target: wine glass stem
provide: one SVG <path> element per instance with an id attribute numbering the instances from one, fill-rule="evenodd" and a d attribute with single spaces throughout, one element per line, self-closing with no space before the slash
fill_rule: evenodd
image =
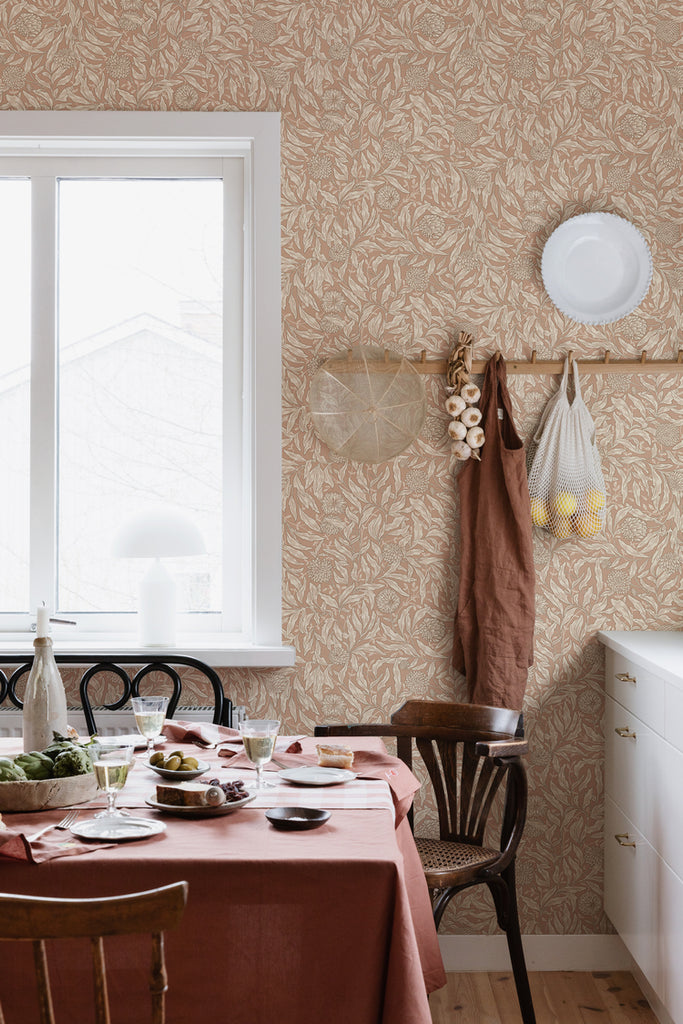
<path id="1" fill-rule="evenodd" d="M 106 790 L 107 804 L 107 813 L 111 815 L 115 813 L 116 795 L 117 795 L 115 791 Z"/>
<path id="2" fill-rule="evenodd" d="M 154 739 L 155 738 L 151 737 L 147 739 L 147 752 L 150 756 L 154 751 Z"/>
<path id="3" fill-rule="evenodd" d="M 256 788 L 259 789 L 263 788 L 262 779 L 262 767 L 259 763 L 256 767 L 256 773 L 257 777 Z"/>

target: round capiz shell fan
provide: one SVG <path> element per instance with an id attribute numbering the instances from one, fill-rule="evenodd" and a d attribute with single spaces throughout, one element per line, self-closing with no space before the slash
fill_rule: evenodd
<path id="1" fill-rule="evenodd" d="M 348 355 L 330 359 L 316 372 L 311 385 L 310 409 L 315 431 L 331 450 L 350 460 L 378 463 L 394 457 L 406 449 L 417 437 L 423 424 L 426 411 L 426 401 L 423 381 L 409 360 L 394 352 L 373 346 L 356 346 Z"/>

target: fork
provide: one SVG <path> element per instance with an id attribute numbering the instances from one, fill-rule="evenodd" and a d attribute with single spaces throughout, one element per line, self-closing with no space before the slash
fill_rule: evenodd
<path id="1" fill-rule="evenodd" d="M 27 837 L 29 842 L 35 841 L 51 830 L 67 830 L 74 824 L 80 813 L 78 809 L 72 809 L 66 814 L 62 820 L 55 824 L 51 824 L 46 826 L 42 829 L 32 835 Z"/>

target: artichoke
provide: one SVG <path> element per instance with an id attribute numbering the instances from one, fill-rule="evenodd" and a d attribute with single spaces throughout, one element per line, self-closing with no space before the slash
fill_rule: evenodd
<path id="1" fill-rule="evenodd" d="M 43 754 L 51 758 L 53 762 L 63 752 L 81 748 L 70 740 L 60 739 L 61 740 L 55 741 L 42 751 Z"/>
<path id="2" fill-rule="evenodd" d="M 71 749 L 64 750 L 59 754 L 54 762 L 54 777 L 65 777 L 88 774 L 92 772 L 93 768 L 91 760 L 87 752 L 81 746 L 70 744 Z"/>
<path id="3" fill-rule="evenodd" d="M 27 754 L 18 754 L 14 759 L 14 764 L 24 769 L 27 778 L 35 781 L 42 778 L 52 778 L 52 758 L 48 758 L 46 754 L 42 754 L 38 751 L 31 751 Z"/>
<path id="4" fill-rule="evenodd" d="M 51 758 L 43 753 L 35 751 L 31 751 L 19 755 L 14 758 L 14 764 L 20 766 L 24 771 L 28 780 L 42 780 L 51 778 L 53 774 L 53 762 Z"/>
<path id="5" fill-rule="evenodd" d="M 0 758 L 0 782 L 21 781 L 26 781 L 27 777 L 23 768 L 10 759 Z"/>

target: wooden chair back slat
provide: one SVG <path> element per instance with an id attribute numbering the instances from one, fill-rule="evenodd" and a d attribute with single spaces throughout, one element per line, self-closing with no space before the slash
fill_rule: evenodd
<path id="1" fill-rule="evenodd" d="M 152 1024 L 165 1024 L 164 1000 L 167 987 L 163 932 L 179 925 L 185 908 L 188 886 L 186 882 L 180 882 L 157 889 L 121 896 L 82 900 L 0 894 L 0 941 L 32 941 L 41 1024 L 55 1024 L 45 944 L 45 939 L 90 938 L 95 998 L 95 1024 L 110 1024 L 103 937 L 116 935 L 151 934 L 152 946 L 150 989 L 152 1000 Z M 0 1005 L 0 1024 L 5 1023 Z"/>
<path id="2" fill-rule="evenodd" d="M 96 1024 L 110 1024 L 110 1018 L 108 1006 L 108 996 L 103 939 L 100 935 L 91 939 L 95 1004 L 95 1018 Z"/>
<path id="3" fill-rule="evenodd" d="M 34 962 L 37 984 L 40 1019 L 40 1024 L 55 1024 L 55 1020 L 50 985 L 45 942 L 39 939 L 32 942 Z"/>

